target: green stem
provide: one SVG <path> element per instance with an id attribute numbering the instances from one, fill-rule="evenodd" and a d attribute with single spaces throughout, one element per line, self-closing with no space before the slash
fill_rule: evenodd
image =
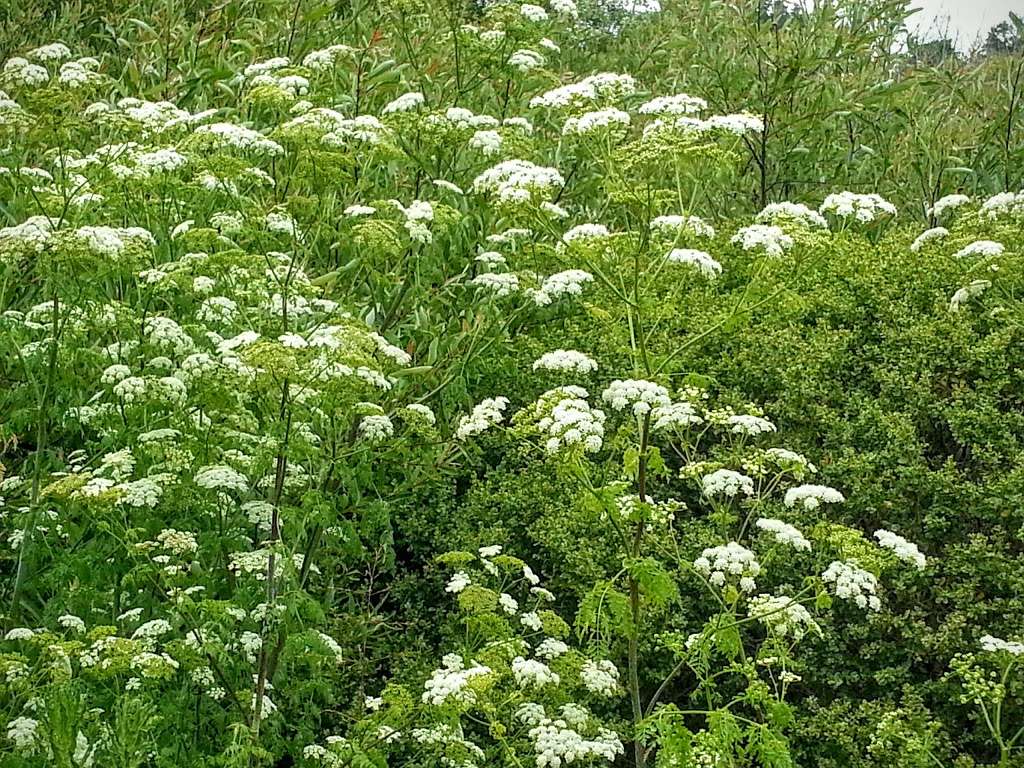
<path id="1" fill-rule="evenodd" d="M 11 611 L 13 615 L 21 585 L 23 582 L 28 552 L 35 530 L 39 508 L 39 495 L 42 472 L 43 457 L 48 436 L 48 416 L 46 412 L 55 381 L 58 359 L 60 328 L 59 317 L 60 305 L 58 297 L 55 292 L 52 299 L 51 342 L 48 359 L 46 379 L 38 402 L 36 439 L 30 505 L 30 518 L 22 537 L 11 600 Z"/>

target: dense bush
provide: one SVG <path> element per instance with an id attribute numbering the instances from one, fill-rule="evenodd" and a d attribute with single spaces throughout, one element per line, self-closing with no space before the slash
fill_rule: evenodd
<path id="1" fill-rule="evenodd" d="M 656 10 L 609 4 L 228 2 L 12 5 L 0 11 L 0 185 L 1 567 L 0 764 L 15 766 L 555 766 L 1014 766 L 1022 757 L 1024 391 L 1020 372 L 1024 278 L 1020 51 L 927 65 L 902 40 L 908 11 L 902 2 L 846 2 L 810 10 L 686 0 Z"/>

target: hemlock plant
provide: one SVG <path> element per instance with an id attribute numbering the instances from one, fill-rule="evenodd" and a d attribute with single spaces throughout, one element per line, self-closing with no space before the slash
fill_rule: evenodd
<path id="1" fill-rule="evenodd" d="M 990 402 L 970 402 L 1003 368 L 1017 369 L 1022 192 L 930 193 L 919 211 L 901 210 L 880 192 L 827 183 L 800 201 L 766 199 L 777 106 L 753 111 L 740 99 L 595 65 L 613 61 L 662 9 L 552 2 L 444 6 L 433 13 L 414 2 L 323 9 L 322 27 L 298 1 L 292 14 L 253 8 L 258 21 L 290 19 L 285 51 L 265 45 L 264 32 L 241 30 L 220 52 L 165 50 L 161 83 L 129 53 L 84 38 L 17 46 L 0 66 L 0 375 L 4 378 L 3 466 L 0 468 L 0 716 L 4 766 L 805 766 L 818 736 L 820 765 L 1013 765 L 1021 759 L 1020 625 L 1012 569 L 1001 566 L 996 604 L 1008 594 L 1000 637 L 949 604 L 948 632 L 921 651 L 895 641 L 921 616 L 905 604 L 962 569 L 964 585 L 993 582 L 984 564 L 958 554 L 948 572 L 935 531 L 949 523 L 892 511 L 912 496 L 909 468 L 890 489 L 859 469 L 856 418 L 814 421 L 838 397 L 826 355 L 801 346 L 803 357 L 782 363 L 758 347 L 759 323 L 790 343 L 864 333 L 859 349 L 881 357 L 877 402 L 901 377 L 883 367 L 902 321 L 857 316 L 859 278 L 886 282 L 892 264 L 921 264 L 927 299 L 912 307 L 931 360 L 939 355 L 936 328 L 978 337 L 996 361 L 975 380 L 946 375 L 916 413 L 941 410 L 953 427 L 950 441 L 1017 402 L 1016 380 L 993 385 Z M 945 656 L 918 686 L 878 693 L 929 652 Z M 758 206 L 740 211 L 735 190 L 755 162 Z M 992 466 L 1013 462 L 1017 424 L 1006 425 Z M 982 476 L 994 496 L 1017 499 L 1016 488 Z M 973 528 L 939 532 L 985 549 Z M 778 394 L 820 384 L 821 393 L 793 402 Z M 864 654 L 859 678 L 839 659 Z M 1015 135 L 1011 102 L 1004 159 Z"/>

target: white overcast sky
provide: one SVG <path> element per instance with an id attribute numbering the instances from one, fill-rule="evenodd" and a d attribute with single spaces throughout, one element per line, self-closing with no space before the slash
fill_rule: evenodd
<path id="1" fill-rule="evenodd" d="M 1008 18 L 1011 11 L 1024 16 L 1024 0 L 911 0 L 911 6 L 922 9 L 907 22 L 911 29 L 931 30 L 935 29 L 942 30 L 948 29 L 949 35 L 957 40 L 959 49 L 970 48 L 980 36 L 982 40 L 992 26 Z"/>

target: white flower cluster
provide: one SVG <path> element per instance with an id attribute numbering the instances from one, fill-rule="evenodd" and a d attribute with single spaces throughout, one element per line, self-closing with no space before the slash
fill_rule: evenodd
<path id="1" fill-rule="evenodd" d="M 748 113 L 737 113 L 735 114 L 713 115 L 705 119 L 685 115 L 676 117 L 670 124 L 659 118 L 647 125 L 643 132 L 645 137 L 666 130 L 674 130 L 685 135 L 695 135 L 699 136 L 725 133 L 739 138 L 749 133 L 761 133 L 765 129 L 761 118 Z"/>
<path id="2" fill-rule="evenodd" d="M 12 57 L 5 62 L 0 74 L 0 81 L 8 82 L 25 87 L 33 87 L 46 83 L 49 79 L 49 73 L 45 67 L 30 62 L 26 59 L 21 57 Z"/>
<path id="3" fill-rule="evenodd" d="M 539 289 L 532 291 L 532 297 L 535 304 L 542 307 L 547 306 L 564 297 L 574 297 L 582 295 L 584 286 L 593 281 L 593 276 L 588 272 L 577 269 L 571 269 L 548 276 L 542 283 Z"/>
<path id="4" fill-rule="evenodd" d="M 750 414 L 735 414 L 727 418 L 726 423 L 731 433 L 748 436 L 755 436 L 775 432 L 777 427 L 771 422 L 765 418 Z"/>
<path id="5" fill-rule="evenodd" d="M 490 157 L 500 153 L 503 141 L 500 133 L 494 130 L 486 129 L 488 130 L 479 130 L 475 132 L 468 142 L 470 148 L 478 151 L 486 157 Z"/>
<path id="6" fill-rule="evenodd" d="M 828 225 L 827 220 L 818 212 L 803 204 L 785 201 L 777 203 L 772 203 L 764 207 L 756 218 L 756 222 L 763 224 L 777 224 L 791 222 L 810 228 L 817 228 L 826 229 Z"/>
<path id="7" fill-rule="evenodd" d="M 542 7 L 532 4 L 525 3 L 520 5 L 520 15 L 527 20 L 536 23 L 540 23 L 548 20 L 548 15 L 546 10 Z"/>
<path id="8" fill-rule="evenodd" d="M 584 223 L 573 227 L 562 235 L 562 242 L 567 245 L 577 241 L 585 242 L 595 240 L 599 240 L 608 237 L 610 233 L 605 225 L 594 223 Z"/>
<path id="9" fill-rule="evenodd" d="M 432 240 L 432 234 L 429 228 L 429 223 L 433 221 L 434 213 L 431 203 L 415 199 L 407 208 L 397 201 L 393 202 L 405 218 L 404 226 L 413 241 L 423 244 L 430 244 Z"/>
<path id="10" fill-rule="evenodd" d="M 917 253 L 923 249 L 927 244 L 944 239 L 950 234 L 948 229 L 944 227 L 935 227 L 926 230 L 916 237 L 910 247 L 911 252 Z"/>
<path id="11" fill-rule="evenodd" d="M 957 290 L 952 296 L 949 303 L 949 312 L 954 313 L 959 312 L 962 306 L 972 299 L 980 296 L 992 286 L 991 280 L 977 279 L 967 285 Z"/>
<path id="12" fill-rule="evenodd" d="M 753 224 L 742 228 L 731 238 L 730 242 L 738 245 L 745 251 L 762 250 L 768 257 L 779 258 L 794 245 L 795 241 L 780 227 L 776 225 Z"/>
<path id="13" fill-rule="evenodd" d="M 781 638 L 791 638 L 795 641 L 802 639 L 809 630 L 820 634 L 820 628 L 804 605 L 787 596 L 775 596 L 760 594 L 751 598 L 748 607 L 748 616 L 758 620 L 771 632 Z"/>
<path id="14" fill-rule="evenodd" d="M 756 589 L 755 577 L 760 573 L 760 566 L 754 553 L 736 542 L 729 542 L 728 544 L 704 549 L 701 555 L 693 563 L 695 570 L 716 587 L 722 587 L 729 581 L 737 582 L 741 591 L 752 594 Z"/>
<path id="15" fill-rule="evenodd" d="M 521 689 L 542 687 L 546 685 L 558 685 L 562 679 L 543 662 L 533 659 L 526 659 L 520 656 L 512 660 L 511 670 L 516 683 Z"/>
<path id="16" fill-rule="evenodd" d="M 8 722 L 6 734 L 8 739 L 13 742 L 16 750 L 24 752 L 33 747 L 37 738 L 38 720 L 22 716 L 14 719 Z"/>
<path id="17" fill-rule="evenodd" d="M 536 611 L 530 611 L 522 614 L 520 618 L 520 624 L 527 629 L 537 632 L 543 631 L 543 623 L 539 615 Z"/>
<path id="18" fill-rule="evenodd" d="M 15 249 L 40 252 L 51 239 L 52 225 L 49 219 L 43 216 L 32 216 L 20 224 L 8 227 L 0 228 L 0 250 Z"/>
<path id="19" fill-rule="evenodd" d="M 455 130 L 460 132 L 483 129 L 493 129 L 498 127 L 502 124 L 498 119 L 490 115 L 482 114 L 474 114 L 471 110 L 461 107 L 448 107 L 444 112 L 428 115 L 424 122 L 432 128 L 444 130 Z"/>
<path id="20" fill-rule="evenodd" d="M 604 133 L 624 130 L 629 127 L 631 120 L 629 113 L 615 108 L 607 108 L 585 113 L 578 117 L 571 117 L 566 120 L 562 131 L 563 135 L 571 135 L 584 136 L 596 133 Z"/>
<path id="21" fill-rule="evenodd" d="M 425 103 L 424 95 L 419 92 L 408 92 L 398 97 L 387 104 L 382 108 L 382 114 L 390 114 L 410 111 L 416 109 Z"/>
<path id="22" fill-rule="evenodd" d="M 27 58 L 44 62 L 58 62 L 71 58 L 72 54 L 70 49 L 65 44 L 58 42 L 54 42 L 37 47 L 31 50 L 26 54 Z"/>
<path id="23" fill-rule="evenodd" d="M 558 15 L 564 18 L 571 19 L 576 19 L 578 16 L 578 8 L 574 0 L 551 0 L 550 5 L 553 11 Z"/>
<path id="24" fill-rule="evenodd" d="M 695 268 L 699 274 L 708 279 L 713 279 L 723 272 L 721 264 L 705 251 L 686 248 L 671 249 L 666 258 L 669 263 L 686 265 Z"/>
<path id="25" fill-rule="evenodd" d="M 470 414 L 462 417 L 457 427 L 455 435 L 458 439 L 462 440 L 485 431 L 489 428 L 500 423 L 504 418 L 504 412 L 509 404 L 508 398 L 499 396 L 495 398 L 487 398 L 475 406 Z"/>
<path id="26" fill-rule="evenodd" d="M 585 78 L 581 81 L 553 89 L 532 98 L 529 104 L 531 108 L 544 107 L 558 109 L 581 106 L 600 101 L 613 101 L 633 93 L 636 88 L 635 79 L 630 75 L 611 73 L 600 73 Z"/>
<path id="27" fill-rule="evenodd" d="M 433 410 L 428 406 L 418 403 L 410 403 L 404 407 L 403 411 L 408 419 L 410 415 L 412 420 L 426 423 L 428 425 L 433 426 L 436 422 L 436 416 Z"/>
<path id="28" fill-rule="evenodd" d="M 939 198 L 927 211 L 928 216 L 940 220 L 944 218 L 946 213 L 954 210 L 966 204 L 970 203 L 971 197 L 961 194 L 951 194 Z"/>
<path id="29" fill-rule="evenodd" d="M 259 549 L 259 550 L 229 553 L 229 570 L 237 574 L 247 574 L 259 581 L 266 580 L 269 569 L 270 557 L 272 553 L 270 549 Z M 276 555 L 274 562 L 274 575 L 276 579 L 285 571 L 287 557 Z M 301 553 L 295 553 L 291 559 L 291 564 L 298 572 L 302 567 L 304 557 Z M 311 567 L 314 572 L 319 571 L 315 565 Z"/>
<path id="30" fill-rule="evenodd" d="M 578 351 L 558 349 L 544 354 L 534 362 L 532 367 L 534 371 L 543 370 L 564 373 L 572 373 L 583 375 L 596 371 L 598 367 L 597 362 L 584 353 Z"/>
<path id="31" fill-rule="evenodd" d="M 110 258 L 118 258 L 130 245 L 155 246 L 155 239 L 149 231 L 139 227 L 119 228 L 104 226 L 83 226 L 74 231 L 74 237 L 94 254 Z"/>
<path id="32" fill-rule="evenodd" d="M 581 682 L 587 690 L 598 695 L 610 696 L 618 691 L 619 671 L 610 660 L 600 660 L 596 661 L 587 659 L 583 664 L 580 673 Z"/>
<path id="33" fill-rule="evenodd" d="M 979 215 L 982 219 L 995 220 L 1004 217 L 1019 217 L 1024 216 L 1024 190 L 1017 193 L 1009 192 L 999 193 L 985 200 L 979 211 Z"/>
<path id="34" fill-rule="evenodd" d="M 848 191 L 830 194 L 826 197 L 819 209 L 821 213 L 831 214 L 839 218 L 853 218 L 862 223 L 872 222 L 877 218 L 883 216 L 895 217 L 897 213 L 896 207 L 876 193 L 860 194 Z"/>
<path id="35" fill-rule="evenodd" d="M 640 105 L 637 111 L 641 114 L 647 114 L 665 116 L 676 116 L 694 114 L 707 109 L 707 103 L 704 99 L 681 93 L 676 95 L 656 97 Z"/>
<path id="36" fill-rule="evenodd" d="M 841 503 L 845 501 L 845 497 L 837 490 L 828 486 L 809 484 L 805 484 L 787 490 L 784 497 L 785 506 L 791 508 L 799 504 L 808 510 L 816 509 L 823 503 Z"/>
<path id="37" fill-rule="evenodd" d="M 649 380 L 613 380 L 602 394 L 602 400 L 610 405 L 614 410 L 619 411 L 629 408 L 635 416 L 642 417 L 652 412 L 654 408 L 670 406 L 671 402 L 668 392 L 664 387 Z"/>
<path id="38" fill-rule="evenodd" d="M 61 626 L 72 630 L 80 634 L 86 632 L 86 626 L 84 620 L 77 616 L 70 614 L 66 614 L 58 617 L 58 622 Z"/>
<path id="39" fill-rule="evenodd" d="M 617 497 L 616 503 L 620 516 L 626 520 L 639 521 L 645 513 L 650 522 L 657 526 L 664 526 L 674 522 L 676 512 L 686 508 L 684 503 L 672 498 L 659 502 L 647 496 L 645 503 L 641 503 L 638 494 L 628 494 Z"/>
<path id="40" fill-rule="evenodd" d="M 500 163 L 485 171 L 474 179 L 472 186 L 473 192 L 494 194 L 500 202 L 508 204 L 518 204 L 527 203 L 538 197 L 547 196 L 563 186 L 565 182 L 560 173 L 554 168 L 540 166 L 525 160 L 512 159 Z"/>
<path id="41" fill-rule="evenodd" d="M 517 600 L 507 593 L 500 593 L 498 600 L 499 604 L 507 615 L 514 616 L 519 610 L 519 604 Z"/>
<path id="42" fill-rule="evenodd" d="M 450 578 L 444 590 L 449 593 L 456 594 L 462 592 L 465 588 L 471 584 L 471 578 L 463 571 L 458 571 Z"/>
<path id="43" fill-rule="evenodd" d="M 284 155 L 284 148 L 276 142 L 265 137 L 257 131 L 231 123 L 221 122 L 199 126 L 195 131 L 195 135 L 207 138 L 214 148 L 231 148 L 271 156 Z"/>
<path id="44" fill-rule="evenodd" d="M 651 228 L 655 231 L 676 234 L 686 232 L 705 239 L 712 239 L 717 235 L 714 227 L 697 216 L 688 216 L 673 214 L 658 216 L 651 220 Z"/>
<path id="45" fill-rule="evenodd" d="M 422 702 L 440 707 L 450 700 L 469 705 L 475 701 L 475 693 L 468 687 L 472 679 L 492 673 L 491 669 L 473 662 L 470 667 L 466 667 L 461 656 L 457 654 L 446 654 L 442 660 L 442 667 L 434 671 L 430 679 L 425 682 Z"/>
<path id="46" fill-rule="evenodd" d="M 545 63 L 545 59 L 543 55 L 535 51 L 528 49 L 516 49 L 509 57 L 507 64 L 523 73 L 543 67 Z"/>
<path id="47" fill-rule="evenodd" d="M 198 551 L 198 543 L 194 534 L 187 531 L 181 531 L 174 529 L 163 529 L 157 537 L 156 541 L 162 548 L 176 555 L 180 556 L 191 555 Z"/>
<path id="48" fill-rule="evenodd" d="M 560 399 L 551 407 L 549 414 L 542 417 L 538 422 L 537 427 L 548 436 L 544 448 L 550 453 L 556 453 L 563 447 L 581 445 L 584 451 L 591 453 L 599 451 L 603 445 L 605 415 L 603 411 L 591 407 L 585 399 L 576 396 L 570 391 L 566 391 L 567 396 Z M 561 390 L 554 390 L 541 396 L 541 402 Z M 569 390 L 578 388 L 564 388 Z"/>
<path id="49" fill-rule="evenodd" d="M 774 539 L 777 543 L 792 547 L 797 550 L 804 551 L 811 551 L 811 544 L 796 527 L 777 519 L 769 518 L 761 518 L 756 521 L 755 526 L 760 529 L 772 534 Z"/>
<path id="50" fill-rule="evenodd" d="M 170 623 L 163 619 L 154 619 L 144 623 L 137 628 L 132 635 L 132 639 L 154 639 L 166 634 L 172 630 Z"/>
<path id="51" fill-rule="evenodd" d="M 739 493 L 750 497 L 754 492 L 754 484 L 752 478 L 736 471 L 722 468 L 702 477 L 701 485 L 704 495 L 709 497 L 720 496 L 731 498 L 736 497 Z"/>
<path id="52" fill-rule="evenodd" d="M 875 611 L 880 610 L 881 606 L 880 600 L 877 596 L 878 583 L 876 577 L 853 562 L 833 561 L 822 575 L 823 582 L 832 586 L 836 597 L 852 601 L 860 608 Z"/>
<path id="53" fill-rule="evenodd" d="M 995 241 L 987 240 L 977 240 L 965 246 L 955 253 L 954 256 L 960 258 L 976 256 L 985 257 L 994 257 L 1004 254 L 1005 248 L 1003 244 Z"/>
<path id="54" fill-rule="evenodd" d="M 312 51 L 303 58 L 302 65 L 308 69 L 318 72 L 322 72 L 332 69 L 341 57 L 351 54 L 353 50 L 350 46 L 339 44 L 335 44 L 322 49 Z"/>
<path id="55" fill-rule="evenodd" d="M 248 492 L 250 485 L 248 479 L 240 473 L 226 465 L 211 465 L 202 467 L 196 471 L 193 480 L 199 486 L 210 490 L 223 491 L 231 490 L 241 493 Z"/>
<path id="56" fill-rule="evenodd" d="M 655 408 L 652 412 L 652 429 L 656 431 L 675 429 L 680 430 L 685 430 L 692 426 L 701 424 L 705 421 L 697 412 L 693 404 L 687 401 L 679 401 Z"/>
<path id="57" fill-rule="evenodd" d="M 541 722 L 528 731 L 528 735 L 533 740 L 537 768 L 560 768 L 563 763 L 567 764 L 597 759 L 602 759 L 612 764 L 617 756 L 624 753 L 624 746 L 616 733 L 606 729 L 601 728 L 593 739 L 585 738 L 568 724 L 565 719 L 551 720 L 545 717 Z"/>
<path id="58" fill-rule="evenodd" d="M 358 426 L 358 433 L 361 438 L 371 443 L 381 443 L 394 435 L 394 426 L 392 421 L 387 415 L 379 414 L 371 414 L 362 417 Z"/>
<path id="59" fill-rule="evenodd" d="M 878 541 L 880 546 L 891 551 L 901 560 L 912 564 L 919 570 L 923 570 L 926 566 L 926 556 L 920 552 L 918 546 L 899 535 L 885 529 L 880 529 L 875 531 L 873 535 Z"/>
<path id="60" fill-rule="evenodd" d="M 488 269 L 495 269 L 506 264 L 507 260 L 499 251 L 481 251 L 473 260 L 481 264 Z"/>
<path id="61" fill-rule="evenodd" d="M 519 282 L 518 278 L 515 274 L 507 273 L 492 273 L 488 272 L 479 274 L 470 280 L 469 284 L 491 291 L 498 298 L 502 298 L 513 294 L 519 290 Z"/>
<path id="62" fill-rule="evenodd" d="M 801 454 L 784 448 L 775 447 L 765 450 L 765 456 L 769 460 L 776 466 L 782 469 L 794 469 L 801 473 L 805 472 L 809 474 L 813 474 L 817 472 L 817 467 Z"/>
<path id="63" fill-rule="evenodd" d="M 1015 656 L 1019 656 L 1024 655 L 1024 643 L 1015 641 L 1009 641 L 987 634 L 980 638 L 980 643 L 983 650 L 987 652 L 1005 652 Z"/>

